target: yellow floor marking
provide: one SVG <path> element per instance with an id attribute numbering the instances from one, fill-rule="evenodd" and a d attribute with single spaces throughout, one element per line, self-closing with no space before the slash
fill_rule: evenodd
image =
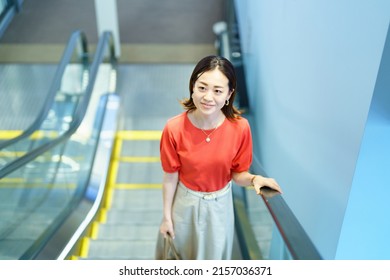
<path id="1" fill-rule="evenodd" d="M 9 187 L 16 188 L 47 188 L 52 189 L 56 188 L 61 189 L 59 188 L 66 189 L 75 189 L 78 185 L 74 183 L 51 183 L 29 182 L 23 181 L 17 182 L 17 180 L 13 181 L 6 180 L 9 178 L 2 178 L 0 182 L 0 188 L 5 188 Z M 23 180 L 22 178 L 19 179 Z"/>
<path id="2" fill-rule="evenodd" d="M 162 132 L 157 130 L 145 131 L 129 130 L 131 131 L 118 131 L 117 133 L 117 137 L 122 140 L 160 140 Z"/>
<path id="3" fill-rule="evenodd" d="M 82 240 L 81 244 L 80 253 L 80 257 L 86 257 L 88 256 L 89 248 L 89 239 L 88 237 L 84 237 Z"/>
<path id="4" fill-rule="evenodd" d="M 22 133 L 24 131 L 20 130 L 3 130 L 5 131 L 0 131 L 0 139 L 11 139 L 16 137 Z"/>
<path id="5" fill-rule="evenodd" d="M 103 205 L 105 209 L 110 209 L 112 205 L 113 195 L 114 192 L 113 187 L 109 186 L 111 187 L 107 187 L 106 193 L 105 196 L 104 204 Z"/>
<path id="6" fill-rule="evenodd" d="M 92 224 L 91 231 L 91 239 L 96 240 L 98 236 L 98 232 L 99 226 L 100 223 L 96 221 L 95 220 Z"/>
<path id="7" fill-rule="evenodd" d="M 108 183 L 107 181 L 108 186 L 110 186 L 114 185 L 117 177 L 119 162 L 115 160 L 116 161 L 112 161 L 111 164 L 109 173 L 108 178 Z"/>
<path id="8" fill-rule="evenodd" d="M 33 139 L 35 140 L 45 138 L 45 137 L 50 138 L 57 138 L 59 135 L 60 134 L 56 131 L 44 131 L 40 130 L 33 133 L 29 138 L 29 139 Z M 21 130 L 1 130 L 0 133 L 0 139 L 12 139 L 22 134 L 23 131 Z"/>
<path id="9" fill-rule="evenodd" d="M 162 187 L 162 185 L 161 183 L 157 184 L 134 184 L 122 183 L 118 183 L 113 187 L 116 189 L 158 189 Z"/>
<path id="10" fill-rule="evenodd" d="M 24 183 L 27 181 L 23 178 L 9 178 L 5 177 L 7 178 L 2 178 L 0 182 L 0 184 L 6 183 L 11 184 L 20 183 Z"/>
<path id="11" fill-rule="evenodd" d="M 119 160 L 117 161 L 124 162 L 129 162 L 134 163 L 141 162 L 145 163 L 144 162 L 152 163 L 150 162 L 160 162 L 160 157 L 121 157 L 117 159 Z"/>
<path id="12" fill-rule="evenodd" d="M 106 224 L 107 218 L 107 208 L 102 208 L 100 211 L 99 216 L 97 221 L 104 224 L 105 222 Z"/>
<path id="13" fill-rule="evenodd" d="M 20 157 L 26 154 L 26 152 L 20 151 L 0 151 L 0 157 L 6 157 L 10 158 L 15 157 Z"/>
<path id="14" fill-rule="evenodd" d="M 120 156 L 122 148 L 122 139 L 121 139 L 117 136 L 116 135 L 115 144 L 114 142 L 113 157 L 114 159 L 118 158 Z"/>

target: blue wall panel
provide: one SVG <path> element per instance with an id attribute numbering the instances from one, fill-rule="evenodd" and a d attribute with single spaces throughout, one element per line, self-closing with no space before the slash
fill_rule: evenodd
<path id="1" fill-rule="evenodd" d="M 389 241 L 390 231 L 390 205 L 389 201 L 390 193 L 390 36 L 388 34 L 380 68 L 366 126 L 358 160 L 342 230 L 336 257 L 338 259 L 390 259 L 390 245 Z"/>
<path id="2" fill-rule="evenodd" d="M 284 197 L 325 259 L 335 259 L 348 204 L 357 161 L 378 73 L 389 23 L 390 1 L 322 0 L 315 1 L 301 0 L 235 0 L 246 73 L 250 105 L 256 119 L 257 127 L 252 128 L 258 141 L 255 145 L 256 152 L 267 173 L 278 180 L 284 189 Z"/>

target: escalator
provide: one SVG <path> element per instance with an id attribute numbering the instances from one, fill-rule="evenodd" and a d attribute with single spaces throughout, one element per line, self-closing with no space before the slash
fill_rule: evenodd
<path id="1" fill-rule="evenodd" d="M 155 243 L 161 218 L 162 201 L 161 196 L 161 182 L 162 174 L 159 158 L 159 141 L 161 130 L 167 118 L 181 112 L 176 97 L 180 96 L 194 65 L 120 65 L 123 76 L 121 89 L 115 89 L 117 67 L 110 33 L 104 33 L 100 39 L 93 59 L 87 54 L 76 56 L 77 63 L 68 63 L 74 60 L 74 47 L 70 47 L 72 55 L 62 61 L 50 91 L 55 93 L 50 101 L 44 102 L 43 109 L 31 126 L 7 140 L 0 143 L 2 162 L 0 169 L 0 259 L 153 259 Z M 281 236 L 280 246 L 286 249 L 285 258 L 320 258 L 304 232 L 280 197 L 270 194 L 263 197 L 265 203 L 260 203 L 250 189 L 234 187 L 234 199 L 236 222 L 236 237 L 233 259 L 273 259 L 269 249 L 277 236 Z M 265 174 L 255 161 L 254 173 Z M 183 83 L 183 87 L 172 84 L 172 76 Z M 117 117 L 119 106 L 123 109 L 118 122 Z M 114 93 L 122 90 L 121 99 Z M 299 248 L 304 248 L 305 253 L 299 252 Z M 84 36 L 80 32 L 76 37 Z"/>
<path id="2" fill-rule="evenodd" d="M 0 259 L 105 259 L 150 260 L 154 258 L 154 248 L 161 217 L 161 183 L 162 173 L 159 160 L 159 140 L 161 129 L 169 114 L 176 114 L 173 108 L 181 109 L 175 102 L 181 91 L 172 86 L 169 76 L 186 78 L 194 65 L 131 65 L 120 67 L 123 76 L 133 78 L 121 80 L 128 82 L 121 87 L 131 94 L 122 94 L 121 105 L 127 112 L 126 116 L 122 115 L 120 130 L 116 132 L 118 101 L 115 95 L 97 94 L 95 100 L 91 114 L 86 114 L 78 129 L 64 142 L 52 147 L 24 165 L 22 169 L 13 171 L 0 180 L 1 222 Z M 288 217 L 288 211 L 276 212 L 272 204 L 285 206 L 278 196 L 264 197 L 265 204 L 249 189 L 234 187 L 234 199 L 236 219 L 236 237 L 233 259 L 273 259 L 269 251 L 278 230 L 275 225 L 287 225 L 282 233 L 281 246 L 287 248 L 285 258 L 291 258 L 288 235 L 296 224 L 292 217 L 282 222 L 279 217 Z M 298 230 L 291 234 L 300 241 L 292 240 L 293 245 L 306 251 L 302 256 L 292 254 L 294 258 L 301 258 L 314 251 L 308 258 L 319 258 L 302 232 Z M 156 96 L 165 96 L 154 106 L 148 103 L 147 111 L 137 101 L 152 100 Z M 105 69 L 107 65 L 100 65 L 103 78 L 112 77 L 112 72 Z M 46 145 L 33 140 L 34 148 L 24 156 Z M 256 162 L 254 166 L 256 174 L 262 172 Z M 94 84 L 102 83 L 98 77 Z"/>
<path id="3" fill-rule="evenodd" d="M 0 230 L 0 259 L 34 259 L 45 253 L 48 258 L 52 258 L 46 248 L 58 233 L 63 234 L 60 228 L 72 215 L 73 211 L 85 200 L 94 202 L 96 195 L 96 188 L 90 180 L 96 180 L 93 173 L 94 161 L 99 154 L 99 145 L 109 146 L 107 134 L 101 135 L 103 128 L 107 129 L 116 113 L 119 100 L 115 94 L 116 64 L 111 33 L 106 32 L 102 35 L 93 58 L 86 52 L 86 40 L 83 33 L 76 31 L 71 37 L 52 84 L 47 100 L 35 121 L 24 131 L 1 143 L 2 165 L 0 171 L 0 205 L 1 209 Z M 103 147 L 103 151 L 107 154 L 111 151 Z M 110 128 L 111 135 L 116 129 Z M 111 117 L 109 124 L 105 123 Z M 103 171 L 99 176 L 105 176 Z M 85 211 L 89 208 L 84 205 Z"/>
<path id="4" fill-rule="evenodd" d="M 108 169 L 111 140 L 101 142 L 101 138 L 106 134 L 103 123 L 108 111 L 118 103 L 113 94 L 92 93 L 92 85 L 99 89 L 105 88 L 109 92 L 113 92 L 110 84 L 100 85 L 103 79 L 111 79 L 113 65 L 99 64 L 100 77 L 93 78 L 92 71 L 98 66 L 96 55 L 92 65 L 85 50 L 78 64 L 69 63 L 71 56 L 67 55 L 62 61 L 50 91 L 53 97 L 47 99 L 41 112 L 29 127 L 12 138 L 0 143 L 4 163 L 0 170 L 0 188 L 3 211 L 1 220 L 0 259 L 43 259 L 68 258 L 75 254 L 81 259 L 153 259 L 155 243 L 161 218 L 161 182 L 162 175 L 159 160 L 159 140 L 161 131 L 156 129 L 146 131 L 139 114 L 139 108 L 133 111 L 140 118 L 134 122 L 136 127 L 118 132 L 109 174 L 104 174 Z M 116 121 L 112 116 L 109 130 L 110 138 L 114 133 Z M 161 116 L 159 112 L 155 112 L 161 125 L 168 116 Z M 100 157 L 98 145 L 109 145 Z M 67 49 L 73 51 L 76 41 L 71 39 Z M 110 97 L 114 99 L 109 107 L 105 105 Z M 71 38 L 80 37 L 82 33 L 76 33 Z M 175 71 L 183 72 L 179 65 Z M 91 112 L 85 112 L 86 104 Z M 150 117 L 154 113 L 144 112 Z M 193 67 L 186 65 L 186 71 Z M 107 186 L 102 186 L 107 180 Z"/>

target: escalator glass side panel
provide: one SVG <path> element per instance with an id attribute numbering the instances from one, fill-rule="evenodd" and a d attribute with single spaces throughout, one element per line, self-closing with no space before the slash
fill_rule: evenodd
<path id="1" fill-rule="evenodd" d="M 59 94 L 64 93 L 79 94 L 84 91 L 88 81 L 89 73 L 88 69 L 89 65 L 89 56 L 85 34 L 80 31 L 75 31 L 71 35 L 60 62 L 56 69 L 54 76 L 48 75 L 48 73 L 42 73 L 42 69 L 47 69 L 42 65 L 35 65 L 27 67 L 0 67 L 0 72 L 4 78 L 0 86 L 2 91 L 6 93 L 2 95 L 1 104 L 8 104 L 7 99 L 13 101 L 11 105 L 15 103 L 25 105 L 24 109 L 15 110 L 14 106 L 7 106 L 2 112 L 7 112 L 0 118 L 8 120 L 8 125 L 1 126 L 1 129 L 15 129 L 15 124 L 17 124 L 17 134 L 13 133 L 12 138 L 0 140 L 0 150 L 13 145 L 20 140 L 27 139 L 35 132 L 40 130 L 44 121 L 52 116 L 53 112 L 53 105 Z M 81 69 L 81 74 L 77 74 L 72 65 Z M 23 117 L 24 113 L 28 111 L 28 117 Z M 50 87 L 46 86 L 51 79 Z M 71 81 L 70 86 L 68 81 Z M 7 136 L 12 135 L 8 133 Z"/>
<path id="2" fill-rule="evenodd" d="M 47 231 L 56 226 L 57 220 L 72 207 L 77 197 L 81 198 L 85 191 L 96 147 L 103 113 L 99 112 L 87 139 L 83 130 L 79 130 L 67 141 L 50 150 L 23 167 L 15 171 L 0 181 L 0 259 L 19 259 L 38 240 L 46 236 Z"/>
<path id="3" fill-rule="evenodd" d="M 46 131 L 58 133 L 49 141 L 47 136 L 43 138 L 45 142 L 34 149 L 26 156 L 22 156 L 7 168 L 2 170 L 0 180 L 0 207 L 4 207 L 1 218 L 0 227 L 0 259 L 34 259 L 49 241 L 72 211 L 74 211 L 86 192 L 87 184 L 91 176 L 91 168 L 99 141 L 107 103 L 107 96 L 112 93 L 112 86 L 116 78 L 116 64 L 111 61 L 107 68 L 101 61 L 105 50 L 102 46 L 106 44 L 110 35 L 111 58 L 113 51 L 111 34 L 106 32 L 99 42 L 95 58 L 87 72 L 83 74 L 82 83 L 85 89 L 75 105 L 71 109 L 74 113 L 69 125 L 62 130 L 56 121 L 48 124 L 43 122 L 41 128 Z M 65 124 L 64 119 L 58 118 L 61 124 Z M 29 227 L 38 223 L 39 227 Z M 2 204 L 2 200 L 10 199 Z"/>
<path id="4" fill-rule="evenodd" d="M 85 91 L 85 85 L 88 74 L 87 70 L 84 65 L 76 64 L 69 64 L 63 76 L 60 90 L 57 92 L 51 107 L 47 116 L 38 129 L 32 134 L 28 138 L 24 138 L 0 150 L 0 169 L 4 166 L 10 163 L 34 149 L 59 137 L 69 129 L 70 125 L 73 120 L 75 111 Z"/>

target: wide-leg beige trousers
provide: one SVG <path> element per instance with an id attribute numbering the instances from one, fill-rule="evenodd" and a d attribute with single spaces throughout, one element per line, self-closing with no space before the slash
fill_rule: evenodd
<path id="1" fill-rule="evenodd" d="M 220 260 L 231 259 L 234 235 L 234 214 L 232 197 L 231 182 L 229 182 L 224 188 L 216 192 L 208 193 L 197 192 L 189 189 L 181 183 L 178 184 L 173 204 L 172 215 L 175 233 L 174 243 L 182 259 L 193 260 Z M 156 259 L 161 259 L 162 253 L 163 236 L 159 234 L 156 251 Z"/>

